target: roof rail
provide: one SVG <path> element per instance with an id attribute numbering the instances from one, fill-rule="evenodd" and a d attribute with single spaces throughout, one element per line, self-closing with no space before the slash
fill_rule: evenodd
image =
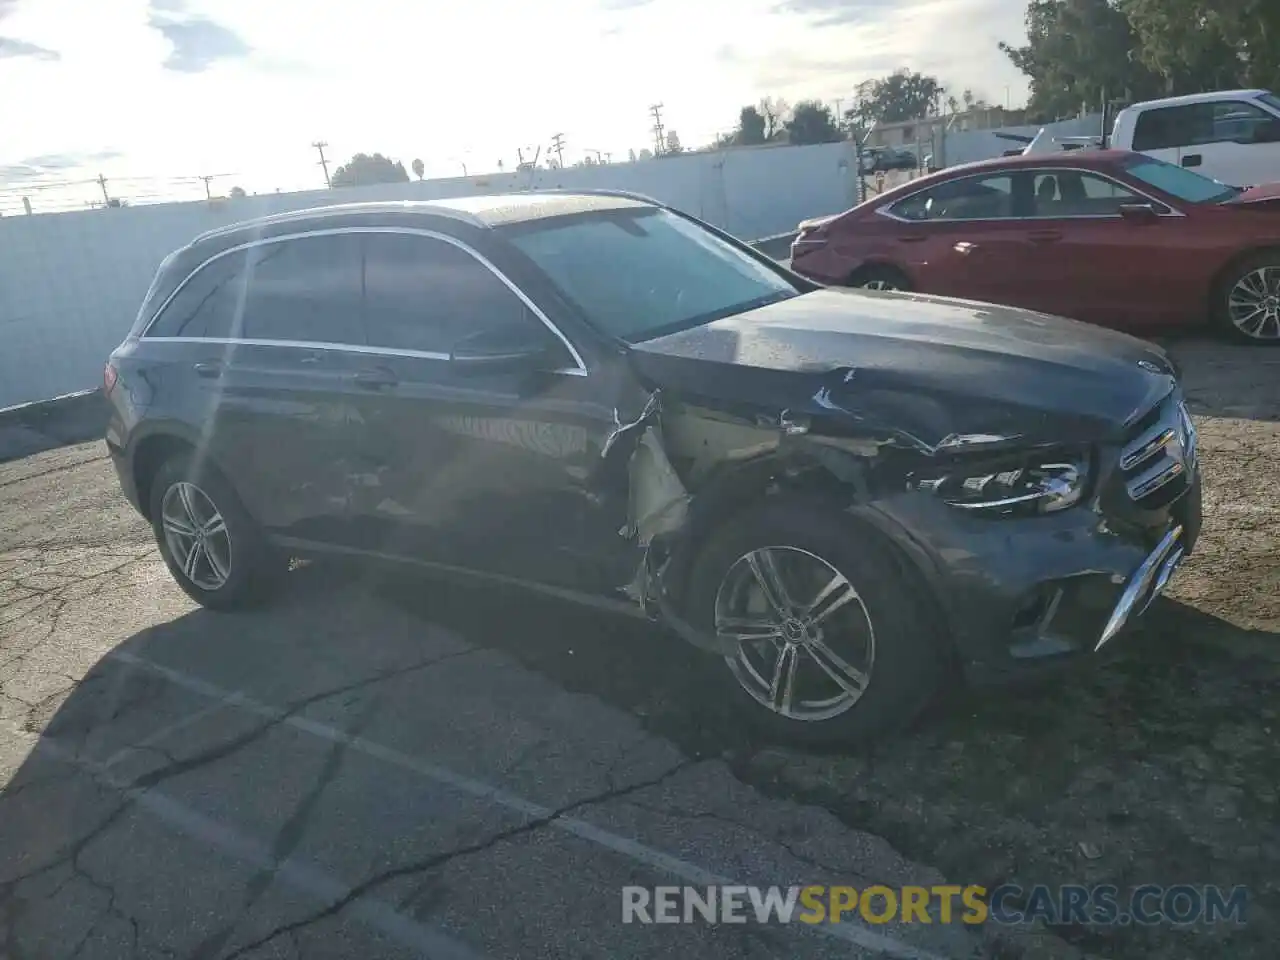
<path id="1" fill-rule="evenodd" d="M 634 200 L 666 208 L 666 204 L 650 196 L 632 191 L 609 189 L 576 189 L 560 188 L 536 189 L 520 192 L 613 197 Z"/>
<path id="2" fill-rule="evenodd" d="M 431 201 L 400 201 L 389 200 L 340 203 L 316 206 L 268 214 L 215 228 L 199 235 L 192 240 L 191 245 L 251 227 L 265 227 L 307 219 L 326 214 L 353 214 L 382 211 L 401 207 L 420 212 L 434 214 L 466 222 L 473 226 L 484 226 L 482 221 L 470 214 L 452 207 L 436 204 Z"/>

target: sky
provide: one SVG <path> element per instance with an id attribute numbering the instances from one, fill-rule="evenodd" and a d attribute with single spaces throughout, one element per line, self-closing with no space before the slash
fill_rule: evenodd
<path id="1" fill-rule="evenodd" d="M 502 0 L 365 0 L 358 4 L 313 0 L 0 0 L 0 213 L 15 213 L 25 192 L 39 209 L 102 198 L 94 182 L 52 189 L 48 184 L 108 177 L 110 193 L 139 201 L 203 194 L 206 174 L 216 195 L 236 184 L 253 193 L 324 186 L 313 141 L 327 140 L 331 168 L 357 152 L 382 152 L 405 163 L 421 157 L 430 177 L 494 171 L 563 133 L 567 165 L 595 150 L 609 151 L 615 161 L 652 143 L 650 105 L 661 102 L 664 122 L 686 146 L 699 146 L 734 126 L 739 108 L 766 96 L 848 102 L 856 83 L 904 67 L 933 74 L 958 95 L 966 87 L 996 103 L 1024 103 L 1026 82 L 997 49 L 997 41 L 1023 42 L 1025 0 L 558 0 L 554 5 Z"/>

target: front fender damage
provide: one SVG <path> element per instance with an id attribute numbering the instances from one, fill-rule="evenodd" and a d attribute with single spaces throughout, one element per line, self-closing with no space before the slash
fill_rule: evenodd
<path id="1" fill-rule="evenodd" d="M 748 415 L 690 403 L 654 389 L 640 414 L 624 423 L 618 416 L 601 456 L 615 462 L 625 458 L 628 490 L 627 521 L 617 533 L 639 546 L 642 555 L 634 579 L 619 589 L 646 613 L 701 650 L 724 655 L 735 651 L 737 646 L 690 622 L 681 611 L 669 578 L 688 571 L 690 556 L 701 540 L 724 516 L 722 499 L 745 502 L 790 491 L 811 490 L 845 506 L 868 502 L 885 480 L 879 475 L 893 453 L 909 447 L 911 457 L 919 455 L 918 446 L 889 430 L 877 435 L 846 431 L 848 417 L 834 417 L 818 403 L 816 414 L 784 408 L 772 413 Z M 603 473 L 618 476 L 616 467 Z"/>

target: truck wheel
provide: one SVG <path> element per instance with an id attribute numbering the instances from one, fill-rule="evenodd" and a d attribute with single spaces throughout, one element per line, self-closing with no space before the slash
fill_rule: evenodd
<path id="1" fill-rule="evenodd" d="M 1280 249 L 1262 253 L 1247 259 L 1230 270 L 1215 291 L 1215 320 L 1219 328 L 1237 341 L 1270 346 L 1280 345 Z"/>
<path id="2" fill-rule="evenodd" d="M 172 457 L 159 468 L 151 485 L 150 517 L 160 553 L 176 582 L 194 601 L 210 609 L 230 609 L 247 606 L 267 596 L 288 562 L 269 547 L 255 521 L 249 516 L 232 487 L 211 465 L 198 463 L 186 453 Z"/>
<path id="3" fill-rule="evenodd" d="M 878 534 L 856 525 L 835 511 L 799 500 L 759 504 L 727 523 L 710 537 L 693 566 L 688 597 L 691 622 L 735 645 L 725 659 L 728 686 L 748 719 L 768 735 L 811 744 L 866 742 L 912 720 L 933 696 L 946 664 L 945 646 L 928 604 L 920 603 L 920 586 L 902 572 L 896 556 Z"/>

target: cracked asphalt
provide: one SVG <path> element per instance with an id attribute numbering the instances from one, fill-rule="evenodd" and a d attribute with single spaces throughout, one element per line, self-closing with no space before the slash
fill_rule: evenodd
<path id="1" fill-rule="evenodd" d="M 197 609 L 170 581 L 145 526 L 120 496 L 100 442 L 62 448 L 0 464 L 0 957 L 363 957 L 918 957 L 1273 957 L 1280 857 L 1275 698 L 1280 689 L 1280 557 L 1274 477 L 1280 466 L 1280 361 L 1261 352 L 1190 343 L 1177 345 L 1206 453 L 1208 515 L 1203 543 L 1146 629 L 1110 667 L 1032 695 L 950 695 L 914 730 L 868 755 L 812 754 L 749 741 L 709 692 L 718 666 L 647 627 L 504 590 L 425 583 L 401 574 L 313 564 L 291 572 L 279 601 L 253 613 L 217 614 Z M 622 924 L 623 885 L 1000 882 L 1246 882 L 1256 911 L 1245 930 L 1008 930 L 940 925 L 797 927 Z"/>

